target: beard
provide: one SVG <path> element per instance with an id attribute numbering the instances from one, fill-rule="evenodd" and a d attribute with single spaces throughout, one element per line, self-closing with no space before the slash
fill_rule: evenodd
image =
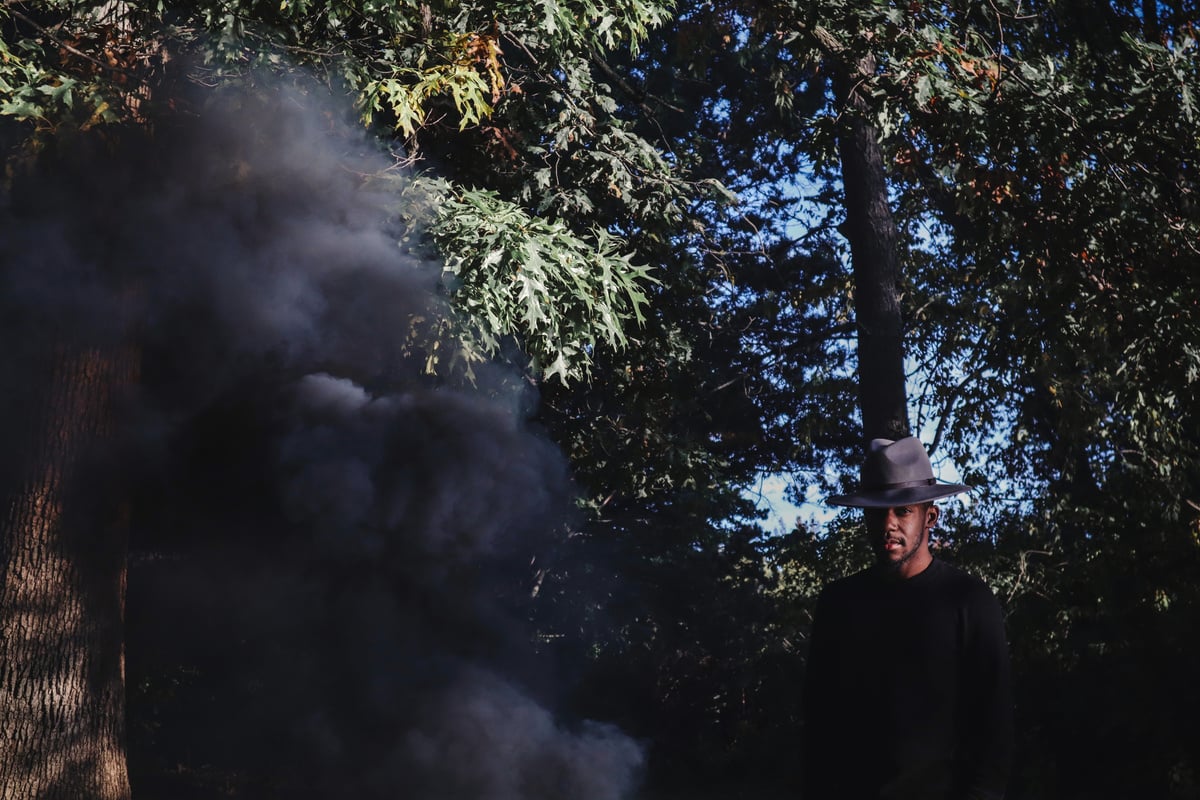
<path id="1" fill-rule="evenodd" d="M 890 571 L 898 571 L 917 556 L 928 537 L 928 530 L 922 526 L 916 535 L 915 542 L 906 538 L 902 553 L 897 558 L 888 552 L 884 544 L 885 538 L 876 544 L 877 565 L 881 568 Z"/>

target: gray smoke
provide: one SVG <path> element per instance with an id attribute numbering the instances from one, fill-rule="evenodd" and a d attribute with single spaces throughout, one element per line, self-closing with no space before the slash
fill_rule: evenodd
<path id="1" fill-rule="evenodd" d="M 440 268 L 415 246 L 397 244 L 414 231 L 398 226 L 398 200 L 395 183 L 367 179 L 389 167 L 386 157 L 310 91 L 209 97 L 193 121 L 129 147 L 89 138 L 17 181 L 0 217 L 5 244 L 0 285 L 6 340 L 3 392 L 20 397 L 43 350 L 21 342 L 53 341 L 100 349 L 134 341 L 143 361 L 142 384 L 126 401 L 126 445 L 107 454 L 101 470 L 126 475 L 137 502 L 129 617 L 133 769 L 152 776 L 171 759 L 238 784 L 252 796 L 615 800 L 632 792 L 642 757 L 638 746 L 614 728 L 552 714 L 546 670 L 530 656 L 530 565 L 554 547 L 571 514 L 571 484 L 563 456 L 525 419 L 536 401 L 522 381 L 498 367 L 479 370 L 479 384 L 427 376 L 425 350 L 449 312 L 439 295 Z M 149 782 L 141 796 L 171 788 Z"/>
<path id="2" fill-rule="evenodd" d="M 402 743 L 397 755 L 401 763 L 418 767 L 401 771 L 423 777 L 425 784 L 414 784 L 415 795 L 453 799 L 516 800 L 520 798 L 595 798 L 599 800 L 618 800 L 632 789 L 629 765 L 639 763 L 640 753 L 632 741 L 611 726 L 586 722 L 579 731 L 568 733 L 559 726 L 548 711 L 492 674 L 467 672 L 444 698 L 427 712 Z M 471 770 L 454 769 L 453 764 L 472 763 Z"/>

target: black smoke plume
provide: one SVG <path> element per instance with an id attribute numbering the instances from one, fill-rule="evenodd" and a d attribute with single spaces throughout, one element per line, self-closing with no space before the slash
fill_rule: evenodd
<path id="1" fill-rule="evenodd" d="M 440 294 L 440 268 L 396 219 L 429 210 L 397 208 L 396 179 L 380 181 L 389 159 L 312 92 L 216 94 L 156 130 L 153 137 L 82 135 L 15 175 L 0 216 L 4 245 L 0 291 L 6 340 L 3 387 L 9 406 L 20 403 L 38 355 L 21 343 L 57 339 L 96 349 L 131 342 L 141 362 L 140 384 L 123 399 L 122 443 L 95 458 L 97 488 L 132 497 L 133 529 L 128 615 L 131 764 L 136 795 L 516 800 L 613 800 L 630 794 L 642 758 L 638 746 L 610 726 L 558 717 L 548 708 L 555 677 L 530 659 L 529 602 L 533 567 L 570 520 L 571 486 L 563 456 L 526 421 L 536 397 L 503 368 L 480 369 L 473 382 L 427 375 L 426 360 L 449 314 Z"/>

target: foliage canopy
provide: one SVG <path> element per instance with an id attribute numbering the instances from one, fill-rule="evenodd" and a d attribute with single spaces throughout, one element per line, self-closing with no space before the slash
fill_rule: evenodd
<path id="1" fill-rule="evenodd" d="M 686 8 L 637 0 L 475 3 L 355 2 L 86 3 L 60 0 L 0 5 L 0 118 L 16 157 L 109 128 L 162 125 L 196 98 L 189 85 L 258 85 L 269 75 L 299 76 L 352 98 L 354 113 L 418 178 L 397 181 L 401 236 L 445 265 L 442 289 L 462 314 L 430 368 L 448 374 L 496 355 L 513 358 L 540 387 L 539 418 L 570 458 L 589 516 L 550 556 L 534 607 L 544 653 L 584 676 L 575 708 L 611 717 L 660 743 L 679 781 L 699 762 L 787 783 L 780 747 L 797 728 L 794 685 L 802 666 L 808 605 L 819 584 L 862 563 L 845 518 L 764 536 L 749 491 L 764 473 L 791 475 L 797 502 L 835 488 L 856 475 L 857 447 L 853 293 L 836 140 L 848 115 L 862 115 L 878 132 L 900 237 L 901 289 L 915 430 L 978 491 L 973 504 L 947 515 L 942 551 L 987 574 L 1005 602 L 1025 698 L 1022 790 L 1066 796 L 1144 791 L 1147 779 L 1161 796 L 1190 796 L 1200 783 L 1194 738 L 1183 731 L 1200 710 L 1180 677 L 1200 667 L 1188 630 L 1200 608 L 1200 438 L 1200 234 L 1197 114 L 1200 74 L 1194 3 L 1043 3 L 714 2 Z M 1100 787 L 1069 740 L 1081 737 L 1127 770 Z M 852 65 L 865 108 L 844 107 L 828 83 L 834 65 Z M 1104 690 L 1111 672 L 1138 686 L 1116 701 Z M 1162 682 L 1138 680 L 1161 661 L 1177 665 Z M 1172 709 L 1158 725 L 1146 709 Z"/>

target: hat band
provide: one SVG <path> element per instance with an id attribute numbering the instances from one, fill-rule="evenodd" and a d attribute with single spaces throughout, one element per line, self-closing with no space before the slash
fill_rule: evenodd
<path id="1" fill-rule="evenodd" d="M 912 488 L 924 486 L 931 486 L 937 483 L 936 478 L 931 478 L 919 480 L 882 484 L 870 486 L 863 486 L 861 490 L 874 491 Z"/>

